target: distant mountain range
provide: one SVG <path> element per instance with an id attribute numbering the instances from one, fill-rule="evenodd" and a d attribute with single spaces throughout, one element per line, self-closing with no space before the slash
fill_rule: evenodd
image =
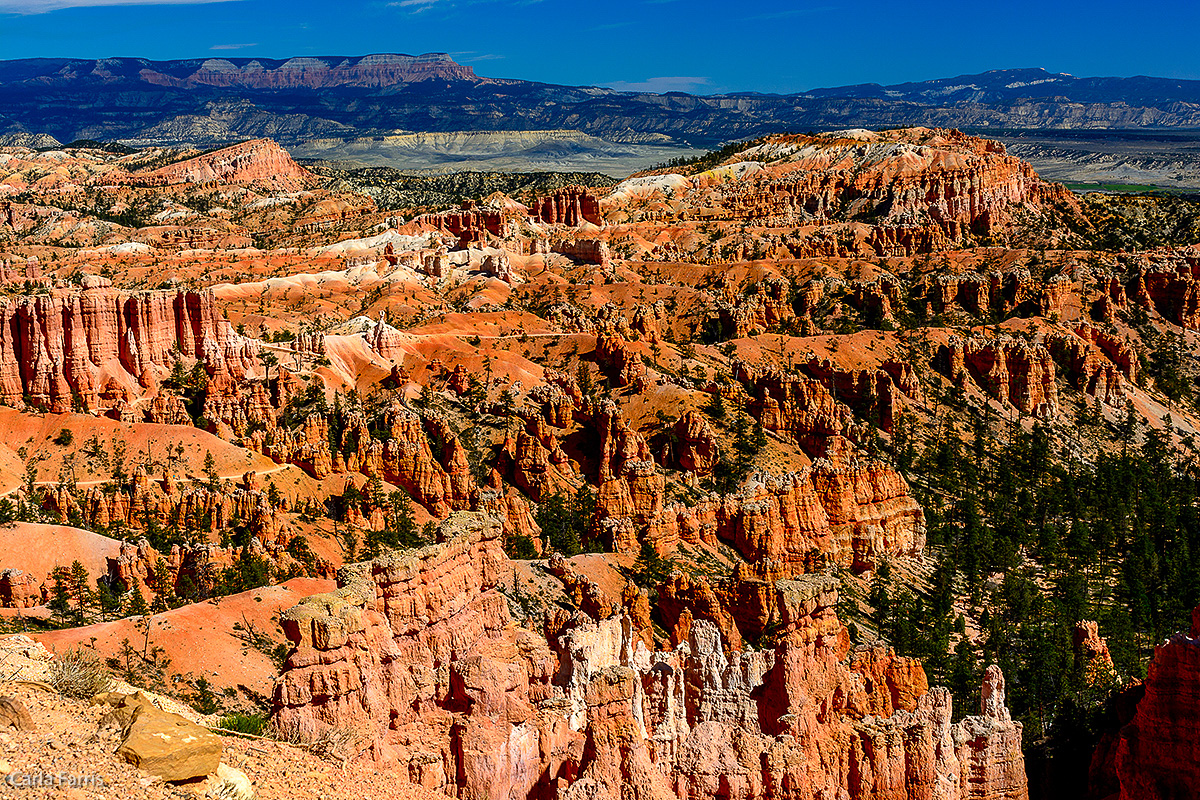
<path id="1" fill-rule="evenodd" d="M 326 56 L 285 59 L 222 58 L 162 61 L 135 58 L 81 59 L 32 59 L 0 61 L 0 143 L 94 140 L 143 145 L 188 145 L 207 147 L 250 138 L 271 137 L 298 153 L 353 164 L 389 164 L 406 168 L 453 168 L 505 158 L 515 163 L 534 157 L 536 168 L 605 169 L 611 174 L 661 157 L 771 132 L 909 125 L 951 126 L 975 131 L 1200 129 L 1200 81 L 1153 78 L 1079 78 L 1038 69 L 1014 69 L 890 86 L 872 84 L 818 89 L 791 95 L 744 93 L 704 96 L 681 93 L 654 94 L 483 77 L 444 54 L 405 55 L 379 54 L 358 57 Z M 410 158 L 414 134 L 442 134 L 474 132 L 472 136 L 430 137 L 427 151 Z"/>
<path id="2" fill-rule="evenodd" d="M 1200 128 L 1200 82 L 1157 78 L 1081 78 L 1034 69 L 1007 70 L 891 86 L 871 84 L 821 89 L 790 95 L 743 93 L 708 96 L 640 93 L 481 77 L 444 54 L 300 57 L 284 60 L 242 58 L 162 61 L 133 58 L 84 59 L 32 59 L 0 61 L 0 133 L 46 133 L 63 142 L 81 138 L 156 143 L 211 145 L 234 139 L 269 136 L 284 142 L 418 132 L 513 130 L 574 130 L 617 142 L 671 141 L 703 146 L 767 132 L 831 127 L 927 124 L 974 128 Z"/>

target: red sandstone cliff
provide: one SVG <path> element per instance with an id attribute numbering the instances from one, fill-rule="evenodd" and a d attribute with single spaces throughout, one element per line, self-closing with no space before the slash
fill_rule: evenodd
<path id="1" fill-rule="evenodd" d="M 370 733 L 374 758 L 406 769 L 412 781 L 461 797 L 608 798 L 634 797 L 821 798 L 1027 798 L 1019 728 L 1004 706 L 1004 678 L 994 666 L 986 672 L 980 714 L 953 725 L 948 692 L 928 689 L 919 665 L 876 647 L 851 651 L 846 630 L 837 618 L 835 581 L 819 577 L 777 582 L 766 596 L 779 623 L 775 650 L 728 649 L 718 626 L 696 618 L 677 650 L 651 653 L 627 610 L 613 615 L 608 601 L 597 607 L 599 616 L 559 611 L 548 617 L 544 634 L 514 627 L 497 584 L 510 568 L 500 549 L 500 522 L 479 515 L 459 514 L 443 525 L 439 544 L 342 569 L 337 592 L 309 598 L 283 615 L 282 625 L 294 647 L 275 690 L 275 722 L 307 735 L 329 726 L 355 726 Z"/>
<path id="2" fill-rule="evenodd" d="M 211 291 L 155 291 L 129 295 L 101 286 L 94 288 L 12 299 L 0 308 L 0 402 L 18 406 L 24 401 L 57 412 L 71 411 L 73 405 L 102 410 L 114 407 L 113 397 L 103 398 L 109 380 L 128 387 L 151 387 L 171 370 L 174 352 L 202 361 L 211 372 L 229 372 L 241 378 L 256 365 L 258 342 L 238 335 L 216 308 Z"/>
<path id="3" fill-rule="evenodd" d="M 1047 337 L 1048 349 L 1064 367 L 1068 378 L 1079 389 L 1110 406 L 1123 407 L 1126 398 L 1125 387 L 1127 381 L 1136 381 L 1137 357 L 1128 343 L 1090 326 L 1083 325 L 1073 334 L 1060 334 Z"/>
<path id="4" fill-rule="evenodd" d="M 1156 647 L 1145 683 L 1132 687 L 1116 699 L 1116 706 L 1123 725 L 1118 734 L 1105 737 L 1095 751 L 1090 772 L 1090 796 L 1096 798 L 1117 798 L 1121 800 L 1172 800 L 1195 797 L 1200 783 L 1200 607 L 1193 612 L 1191 631 L 1178 633 Z"/>
<path id="5" fill-rule="evenodd" d="M 1004 404 L 1010 403 L 1023 412 L 1048 417 L 1057 411 L 1057 389 L 1055 383 L 1055 366 L 1050 354 L 1044 346 L 1007 338 L 982 340 L 978 339 L 962 339 L 955 336 L 941 349 L 940 358 L 944 363 L 950 378 L 961 385 L 969 381 L 976 383 L 986 394 Z"/>
<path id="6" fill-rule="evenodd" d="M 580 186 L 570 186 L 558 190 L 550 195 L 537 198 L 530 210 L 530 214 L 535 220 L 549 224 L 558 224 L 574 227 L 586 222 L 602 226 L 598 198 L 589 190 Z"/>
<path id="7" fill-rule="evenodd" d="M 601 202 L 607 212 L 657 220 L 653 204 L 667 196 L 678 209 L 675 215 L 703 220 L 750 221 L 758 225 L 778 228 L 838 224 L 843 226 L 836 237 L 804 232 L 790 249 L 794 257 L 871 255 L 892 256 L 934 251 L 982 236 L 1005 237 L 1013 226 L 1017 209 L 1034 214 L 1060 214 L 1084 221 L 1077 202 L 1065 188 L 1042 180 L 1027 163 L 1007 154 L 1002 144 L 944 129 L 916 128 L 810 136 L 790 135 L 771 136 L 731 158 L 731 163 L 689 178 L 652 176 L 623 184 Z"/>
<path id="8" fill-rule="evenodd" d="M 270 139 L 257 139 L 224 148 L 169 165 L 149 173 L 136 173 L 122 178 L 122 182 L 138 185 L 159 186 L 186 183 L 248 184 L 267 187 L 273 190 L 293 190 L 314 185 L 318 180 L 317 176 L 297 164 L 285 150 Z"/>

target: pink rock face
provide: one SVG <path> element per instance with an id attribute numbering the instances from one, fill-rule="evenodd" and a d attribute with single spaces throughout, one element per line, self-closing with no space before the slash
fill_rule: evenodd
<path id="1" fill-rule="evenodd" d="M 609 267 L 611 260 L 611 253 L 608 243 L 604 240 L 592 238 L 570 238 L 555 240 L 550 247 L 551 252 L 558 253 L 574 260 L 603 267 Z"/>
<path id="2" fill-rule="evenodd" d="M 1121 344 L 1114 338 L 1086 326 L 1081 328 L 1079 334 L 1061 334 L 1047 337 L 1047 348 L 1066 366 L 1067 376 L 1077 388 L 1105 404 L 1116 407 L 1123 407 L 1126 398 L 1125 383 L 1130 374 L 1135 374 L 1131 351 L 1123 354 Z M 1094 342 L 1106 341 L 1108 350 Z M 1123 349 L 1129 350 L 1127 343 Z"/>
<path id="3" fill-rule="evenodd" d="M 799 229 L 816 223 L 826 230 L 794 237 L 786 244 L 791 257 L 897 256 L 943 249 L 984 235 L 1002 238 L 1013 223 L 1013 210 L 1019 206 L 1035 214 L 1052 213 L 1083 220 L 1077 203 L 1065 188 L 1041 180 L 1029 165 L 1005 153 L 1003 146 L 951 130 L 921 128 L 850 135 L 772 136 L 738 154 L 737 158 L 766 165 L 729 181 L 719 169 L 674 183 L 670 199 L 703 218 Z M 650 203 L 664 198 L 664 191 L 632 193 L 625 185 L 601 202 L 609 213 L 650 213 Z M 856 230 L 847 224 L 831 236 L 830 227 L 847 218 L 863 221 Z M 743 251 L 732 255 L 736 261 L 753 257 Z"/>
<path id="4" fill-rule="evenodd" d="M 256 425 L 272 430 L 276 424 L 276 413 L 264 384 L 257 381 L 250 383 L 239 381 L 228 375 L 223 374 L 212 377 L 208 382 L 202 417 L 223 433 L 243 437 L 251 426 Z"/>
<path id="5" fill-rule="evenodd" d="M 164 527 L 173 519 L 190 519 L 199 521 L 197 532 L 217 538 L 220 531 L 236 520 L 244 524 L 259 544 L 260 552 L 285 569 L 294 562 L 284 549 L 285 542 L 280 536 L 276 509 L 271 506 L 265 493 L 258 489 L 236 488 L 230 491 L 213 491 L 196 485 L 181 490 L 168 484 L 170 491 L 165 491 L 139 468 L 134 472 L 132 493 L 105 493 L 98 487 L 91 487 L 74 494 L 64 487 L 49 495 L 45 502 L 45 509 L 65 521 L 71 511 L 76 511 L 90 524 L 103 527 L 118 522 L 125 526 L 141 530 L 151 518 Z M 120 557 L 109 564 L 109 573 L 128 586 L 132 586 L 132 579 L 145 580 L 147 572 L 160 555 L 143 546 L 123 545 Z M 232 563 L 234 548 L 219 549 L 223 558 Z M 172 571 L 177 574 L 182 562 L 176 557 L 172 562 Z M 211 586 L 215 573 L 198 582 Z M 203 549 L 211 546 L 198 544 Z"/>
<path id="6" fill-rule="evenodd" d="M 181 425 L 192 425 L 192 420 L 187 411 L 186 406 L 182 398 L 171 395 L 158 395 L 152 399 L 146 412 L 146 421 L 151 423 Z"/>
<path id="7" fill-rule="evenodd" d="M 1128 340 L 1104 331 L 1088 324 L 1084 324 L 1075 328 L 1076 335 L 1099 348 L 1126 379 L 1136 382 L 1139 362 L 1137 355 Z"/>
<path id="8" fill-rule="evenodd" d="M 857 420 L 850 406 L 834 397 L 833 391 L 848 391 L 847 401 L 861 400 L 880 416 L 890 419 L 894 416 L 896 397 L 890 376 L 886 371 L 841 370 L 828 361 L 815 359 L 798 367 L 806 374 L 773 370 L 764 372 L 736 361 L 734 377 L 748 386 L 751 399 L 747 411 L 766 429 L 794 439 L 811 458 L 839 458 L 847 441 L 859 441 L 868 432 L 868 425 Z"/>
<path id="9" fill-rule="evenodd" d="M 249 446 L 280 463 L 290 463 L 300 467 L 319 480 L 333 473 L 333 460 L 329 443 L 328 421 L 321 414 L 312 414 L 305 419 L 299 428 L 288 431 L 277 429 L 269 440 L 265 430 L 255 431 Z"/>
<path id="10" fill-rule="evenodd" d="M 1003 677 L 995 666 L 986 671 L 980 715 L 953 725 L 949 693 L 928 689 L 920 664 L 877 647 L 850 651 L 849 636 L 836 615 L 836 580 L 818 575 L 795 580 L 759 580 L 758 600 L 765 618 L 777 621 L 776 649 L 726 647 L 742 620 L 692 617 L 675 650 L 651 653 L 639 628 L 639 592 L 617 602 L 598 597 L 565 562 L 555 560 L 550 569 L 598 615 L 560 610 L 548 616 L 544 633 L 514 628 L 496 581 L 511 569 L 500 548 L 501 522 L 478 514 L 457 513 L 439 531 L 443 543 L 342 569 L 337 592 L 309 598 L 282 616 L 284 630 L 295 647 L 275 688 L 275 721 L 309 735 L 327 726 L 355 727 L 372 735 L 374 758 L 407 769 L 410 779 L 459 798 L 535 797 L 550 800 L 724 797 L 739 800 L 776 797 L 874 799 L 1026 800 L 1020 725 L 1012 722 L 1003 698 Z"/>
<path id="11" fill-rule="evenodd" d="M 333 452 L 330 447 L 327 420 L 320 414 L 310 414 L 297 429 L 286 430 L 279 426 L 256 430 L 247 445 L 280 463 L 292 463 L 318 479 L 337 473 L 356 472 L 400 486 L 416 501 L 436 516 L 445 518 L 452 510 L 467 508 L 480 491 L 471 474 L 466 450 L 446 420 L 434 415 L 419 416 L 396 403 L 387 411 L 386 424 L 391 437 L 385 442 L 373 437 L 362 414 L 352 414 L 347 423 L 347 441 L 357 442 L 356 449 Z M 242 395 L 233 410 L 235 423 L 253 421 L 257 415 L 266 424 L 274 425 L 274 413 L 269 406 L 258 410 L 251 390 Z M 440 460 L 434 456 L 430 443 L 431 438 L 442 446 Z M 516 517 L 520 517 L 519 504 L 510 504 Z"/>
<path id="12" fill-rule="evenodd" d="M 618 332 L 602 332 L 597 337 L 594 355 L 596 362 L 609 378 L 614 388 L 629 386 L 641 388 L 646 380 L 646 368 L 637 353 L 633 351 L 624 337 Z"/>
<path id="13" fill-rule="evenodd" d="M 1043 316 L 1062 313 L 1068 296 L 1078 296 L 1071 281 L 1059 278 L 1053 279 L 1044 285 L 1037 282 L 1025 267 L 1000 271 L 991 271 L 986 274 L 971 272 L 952 274 L 941 273 L 923 279 L 925 300 L 931 309 L 945 314 L 956 307 L 982 319 L 988 318 L 994 310 L 1008 315 L 1019 305 L 1036 300 Z"/>
<path id="14" fill-rule="evenodd" d="M 1195 330 L 1200 329 L 1200 259 L 1186 257 L 1182 258 L 1168 258 L 1165 263 L 1158 261 L 1146 265 L 1134 282 L 1133 299 L 1140 304 L 1183 327 Z"/>
<path id="15" fill-rule="evenodd" d="M 339 591 L 312 597 L 283 615 L 283 627 L 294 648 L 275 691 L 276 717 L 280 723 L 309 734 L 329 725 L 356 725 L 374 736 L 374 753 L 379 760 L 407 763 L 410 775 L 428 787 L 475 797 L 505 797 L 510 788 L 527 792 L 543 773 L 543 749 L 566 744 L 570 732 L 533 706 L 547 696 L 546 685 L 555 665 L 545 643 L 515 629 L 496 583 L 506 566 L 499 520 L 476 514 L 454 514 L 440 528 L 444 543 L 347 567 L 339 573 Z"/>
<path id="16" fill-rule="evenodd" d="M 677 420 L 673 427 L 674 438 L 677 441 L 672 459 L 681 469 L 701 475 L 710 475 L 719 458 L 719 448 L 715 433 L 706 418 L 695 410 L 689 410 Z"/>
<path id="17" fill-rule="evenodd" d="M 549 224 L 556 224 L 575 227 L 586 221 L 596 225 L 602 225 L 598 198 L 589 190 L 580 186 L 571 186 L 560 189 L 548 196 L 537 198 L 530 210 L 530 214 L 535 220 Z"/>
<path id="18" fill-rule="evenodd" d="M 536 502 L 549 495 L 560 494 L 568 496 L 575 492 L 582 480 L 574 471 L 566 454 L 558 443 L 558 438 L 541 416 L 535 416 L 527 423 L 526 427 L 517 431 L 515 437 L 508 435 L 503 445 L 497 467 L 511 482 L 525 491 Z"/>
<path id="19" fill-rule="evenodd" d="M 1200 782 L 1200 607 L 1193 612 L 1191 631 L 1178 633 L 1156 647 L 1145 683 L 1136 685 L 1117 697 L 1116 707 L 1123 726 L 1118 733 L 1103 737 L 1094 754 L 1089 776 L 1091 797 L 1116 797 L 1120 800 L 1168 800 L 1195 796 Z"/>
<path id="20" fill-rule="evenodd" d="M 1116 682 L 1118 676 L 1105 639 L 1099 635 L 1097 622 L 1084 620 L 1077 623 L 1073 632 L 1073 647 L 1077 659 L 1081 659 L 1084 667 L 1084 681 L 1091 685 L 1110 685 Z"/>
<path id="21" fill-rule="evenodd" d="M 924 403 L 924 395 L 911 364 L 903 361 L 889 360 L 883 363 L 879 369 L 844 369 L 830 359 L 813 356 L 806 362 L 798 365 L 798 370 L 807 376 L 817 380 L 842 403 L 856 410 L 861 416 L 878 421 L 879 428 L 890 433 L 900 410 L 900 397 L 905 396 L 919 403 Z"/>
<path id="22" fill-rule="evenodd" d="M 502 236 L 504 231 L 505 217 L 503 210 L 496 208 L 478 208 L 465 203 L 463 209 L 418 215 L 409 225 L 423 229 L 432 228 L 459 238 L 455 249 L 465 249 L 470 246 L 479 246 L 486 245 L 488 235 Z"/>
<path id="23" fill-rule="evenodd" d="M 252 184 L 279 190 L 296 189 L 315 184 L 317 177 L 296 163 L 287 152 L 270 139 L 259 139 L 242 143 L 172 164 L 150 173 L 129 175 L 124 181 L 132 184 L 167 185 L 186 183 Z"/>
<path id="24" fill-rule="evenodd" d="M 790 281 L 781 277 L 773 277 L 754 285 L 752 293 L 744 294 L 730 289 L 717 305 L 717 315 L 722 331 L 731 338 L 739 338 L 763 333 L 769 329 L 791 320 L 796 316 L 790 300 Z"/>
<path id="25" fill-rule="evenodd" d="M 649 442 L 629 425 L 614 402 L 583 400 L 571 380 L 549 377 L 561 381 L 532 394 L 525 433 L 506 442 L 500 465 L 518 484 L 536 492 L 573 489 L 577 480 L 551 429 L 581 421 L 593 428 L 599 440 L 597 505 L 600 530 L 615 552 L 639 553 L 643 537 L 661 553 L 670 552 L 680 541 L 716 547 L 720 539 L 732 543 L 751 563 L 767 558 L 778 562 L 775 577 L 789 577 L 813 570 L 822 553 L 838 564 L 860 571 L 871 568 L 880 556 L 917 553 L 924 547 L 924 516 L 900 474 L 882 464 L 851 459 L 818 459 L 811 468 L 783 476 L 762 476 L 736 494 L 707 498 L 691 506 L 667 505 L 664 480 L 658 471 Z M 835 419 L 840 432 L 857 425 L 849 408 L 836 402 L 819 381 L 795 375 L 785 378 L 773 374 L 760 379 L 760 398 L 752 408 L 769 430 L 786 424 L 814 448 L 825 453 Z M 674 426 L 677 440 L 675 457 L 699 473 L 716 462 L 717 446 L 714 433 L 702 416 L 693 411 L 684 415 Z M 881 370 L 871 378 L 895 385 L 889 373 Z M 605 351 L 626 353 L 622 338 L 620 347 Z M 902 366 L 894 365 L 898 375 L 905 376 Z"/>
<path id="26" fill-rule="evenodd" d="M 1052 357 L 1046 347 L 1010 339 L 962 339 L 954 335 L 943 349 L 940 357 L 948 363 L 949 377 L 961 385 L 971 381 L 987 394 L 1003 403 L 1010 403 L 1024 413 L 1045 416 L 1053 415 L 1057 408 L 1056 372 Z"/>
<path id="27" fill-rule="evenodd" d="M 107 386 L 100 386 L 101 375 L 123 375 L 125 384 L 149 386 L 156 371 L 165 377 L 173 365 L 172 350 L 202 361 L 210 371 L 243 377 L 257 362 L 258 342 L 238 335 L 216 310 L 213 295 L 208 291 L 161 291 L 128 295 L 103 287 L 76 292 L 20 297 L 0 309 L 0 402 L 18 406 L 25 401 L 61 414 L 78 405 L 87 410 L 107 410 L 99 401 L 112 396 Z"/>
<path id="28" fill-rule="evenodd" d="M 19 569 L 10 568 L 0 572 L 0 605 L 6 608 L 30 608 L 43 604 L 48 598 L 43 591 L 42 583 L 38 578 Z"/>

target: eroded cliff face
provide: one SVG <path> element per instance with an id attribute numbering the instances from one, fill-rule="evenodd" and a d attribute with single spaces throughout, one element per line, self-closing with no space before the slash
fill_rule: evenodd
<path id="1" fill-rule="evenodd" d="M 1122 407 L 1127 397 L 1126 382 L 1136 382 L 1137 357 L 1128 343 L 1114 336 L 1083 324 L 1072 334 L 1060 334 L 1047 337 L 1047 346 L 1056 360 L 1065 367 L 1066 376 L 1075 387 L 1109 406 Z"/>
<path id="2" fill-rule="evenodd" d="M 24 402 L 59 414 L 73 409 L 107 411 L 117 407 L 119 399 L 153 386 L 172 369 L 175 354 L 202 361 L 210 372 L 229 372 L 242 379 L 257 363 L 258 341 L 238 335 L 216 307 L 211 291 L 157 291 L 126 294 L 110 289 L 102 279 L 93 279 L 95 286 L 78 291 L 55 291 L 51 294 L 21 297 L 0 307 L 0 402 L 19 407 Z"/>
<path id="3" fill-rule="evenodd" d="M 1123 727 L 1117 732 L 1103 737 L 1093 756 L 1090 772 L 1090 796 L 1096 798 L 1116 797 L 1120 800 L 1171 800 L 1194 797 L 1200 784 L 1200 608 L 1193 610 L 1191 630 L 1177 633 L 1156 647 L 1145 683 L 1133 686 L 1117 697 L 1114 704 Z"/>
<path id="4" fill-rule="evenodd" d="M 45 494 L 42 509 L 65 524 L 76 518 L 90 528 L 146 529 L 153 524 L 160 530 L 181 525 L 196 537 L 158 552 L 144 539 L 123 541 L 118 556 L 109 558 L 107 576 L 111 585 L 124 591 L 140 585 L 145 593 L 152 593 L 152 575 L 160 560 L 166 564 L 171 586 L 184 595 L 213 592 L 224 568 L 234 565 L 243 554 L 268 561 L 279 574 L 300 574 L 307 571 L 314 576 L 333 577 L 333 565 L 315 556 L 311 564 L 302 565 L 286 550 L 290 539 L 283 524 L 288 505 L 273 506 L 253 471 L 244 474 L 239 484 L 219 489 L 180 481 L 168 472 L 159 479 L 152 478 L 140 464 L 132 471 L 128 491 L 104 492 L 100 486 L 73 489 L 62 485 Z M 42 578 L 0 575 L 0 606 L 19 607 L 30 599 Z M 221 533 L 236 522 L 250 535 L 246 546 L 221 545 Z"/>
<path id="5" fill-rule="evenodd" d="M 1056 413 L 1058 405 L 1055 364 L 1046 346 L 1008 338 L 992 339 L 961 338 L 952 335 L 948 345 L 940 349 L 939 358 L 951 379 L 961 386 L 971 380 L 990 396 L 1004 404 L 1011 404 L 1025 413 L 1048 418 Z"/>
<path id="6" fill-rule="evenodd" d="M 580 186 L 569 186 L 561 189 L 548 196 L 538 197 L 530 211 L 531 216 L 538 221 L 549 224 L 560 224 L 575 228 L 585 222 L 595 225 L 603 224 L 600 213 L 599 199 L 589 190 Z"/>
<path id="7" fill-rule="evenodd" d="M 278 190 L 295 190 L 315 185 L 319 180 L 317 176 L 302 167 L 281 147 L 270 139 L 255 139 L 171 164 L 151 172 L 123 175 L 115 179 L 122 183 L 141 186 L 164 186 L 183 183 L 196 184 L 250 184 Z M 112 175 L 103 180 L 114 180 Z"/>
<path id="8" fill-rule="evenodd" d="M 329 726 L 357 727 L 370 734 L 375 759 L 405 769 L 414 781 L 460 798 L 770 798 L 1027 798 L 1019 724 L 1012 722 L 1004 703 L 1004 678 L 994 666 L 985 675 L 980 713 L 954 725 L 948 691 L 928 688 L 919 662 L 897 657 L 883 645 L 853 648 L 836 612 L 836 580 L 820 576 L 774 581 L 762 597 L 780 626 L 775 649 L 731 648 L 717 623 L 694 617 L 674 650 L 653 652 L 646 646 L 638 592 L 595 604 L 596 614 L 555 610 L 538 631 L 515 627 L 500 582 L 511 569 L 500 548 L 500 521 L 478 514 L 458 513 L 442 525 L 439 544 L 343 568 L 337 592 L 309 598 L 283 615 L 282 626 L 295 647 L 276 686 L 275 721 L 309 735 Z M 554 568 L 570 584 L 580 583 L 568 565 Z"/>
<path id="9" fill-rule="evenodd" d="M 553 778 L 541 769 L 541 746 L 567 746 L 573 738 L 566 724 L 535 704 L 550 697 L 549 684 L 556 665 L 546 642 L 514 627 L 498 585 L 507 567 L 498 520 L 478 514 L 457 513 L 441 525 L 440 544 L 342 568 L 337 592 L 310 597 L 283 615 L 283 629 L 294 647 L 274 692 L 277 723 L 307 735 L 329 726 L 356 727 L 372 735 L 373 756 L 382 762 L 406 764 L 413 782 L 469 797 L 524 796 L 540 780 Z"/>
<path id="10" fill-rule="evenodd" d="M 764 226 L 796 229 L 795 239 L 785 244 L 793 257 L 876 255 L 892 256 L 935 251 L 983 236 L 1006 237 L 1014 225 L 1013 209 L 1020 205 L 1027 213 L 1061 215 L 1082 221 L 1079 205 L 1064 187 L 1043 181 L 1028 164 L 1006 153 L 1003 145 L 947 129 L 917 128 L 885 131 L 842 131 L 812 136 L 790 135 L 770 136 L 737 154 L 737 160 L 690 177 L 671 173 L 629 179 L 600 201 L 609 221 L 652 220 L 679 213 L 703 220 L 749 221 Z M 837 236 L 824 236 L 802 227 L 835 224 L 844 226 Z M 738 252 L 735 261 L 752 257 L 748 252 Z"/>
<path id="11" fill-rule="evenodd" d="M 820 380 L 791 375 L 785 378 L 772 374 L 753 381 L 760 389 L 749 410 L 768 429 L 795 437 L 812 455 L 836 454 L 836 458 L 817 457 L 810 466 L 785 474 L 758 474 L 738 491 L 724 495 L 710 494 L 691 504 L 669 502 L 652 446 L 612 401 L 583 397 L 573 379 L 548 373 L 549 386 L 539 390 L 522 412 L 526 425 L 505 441 L 500 457 L 501 472 L 536 498 L 553 491 L 572 492 L 585 477 L 575 472 L 561 442 L 569 428 L 580 422 L 592 435 L 597 505 L 596 527 L 613 551 L 638 554 L 643 538 L 665 555 L 683 542 L 716 548 L 722 540 L 731 544 L 749 561 L 773 560 L 778 577 L 797 575 L 816 569 L 823 559 L 857 571 L 871 569 L 881 556 L 918 554 L 924 547 L 925 517 L 900 473 L 878 461 L 859 459 L 843 434 L 862 429 L 849 408 L 833 399 Z M 694 411 L 676 421 L 677 444 L 659 457 L 687 462 L 698 471 L 711 468 L 718 456 L 718 445 L 710 425 Z M 885 371 L 842 373 L 828 369 L 828 380 L 883 387 L 870 403 L 889 409 L 901 386 L 915 392 L 901 365 L 897 365 L 895 380 Z M 623 351 L 597 345 L 597 358 Z M 617 363 L 642 365 L 631 358 L 619 358 Z"/>

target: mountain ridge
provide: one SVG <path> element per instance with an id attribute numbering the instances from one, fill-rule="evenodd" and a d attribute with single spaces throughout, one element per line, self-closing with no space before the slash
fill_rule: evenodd
<path id="1" fill-rule="evenodd" d="M 915 126 L 953 128 L 995 135 L 1010 131 L 1097 131 L 1200 130 L 1200 81 L 1147 77 L 1081 78 L 1037 68 L 1003 70 L 885 86 L 873 84 L 812 89 L 798 94 L 733 93 L 701 95 L 673 92 L 661 94 L 481 76 L 443 52 L 417 55 L 309 56 L 278 59 L 231 57 L 157 61 L 128 57 L 100 59 L 27 59 L 0 62 L 0 137 L 15 141 L 42 134 L 64 143 L 84 139 L 142 146 L 192 146 L 203 149 L 248 139 L 271 138 L 294 150 L 316 140 L 340 140 L 343 146 L 325 149 L 320 157 L 412 169 L 459 161 L 457 154 L 434 150 L 409 159 L 364 152 L 363 139 L 415 134 L 572 131 L 604 141 L 583 153 L 565 154 L 559 167 L 540 159 L 534 169 L 601 170 L 615 175 L 730 142 L 785 132 Z M 1173 175 L 1191 175 L 1193 157 L 1185 152 L 1181 169 L 1131 172 L 1153 182 L 1170 182 Z M 632 145 L 631 155 L 612 161 L 613 145 Z M 510 170 L 514 152 L 492 166 Z M 1073 161 L 1088 160 L 1087 153 L 1070 155 Z M 1179 160 L 1167 152 L 1164 163 Z"/>

